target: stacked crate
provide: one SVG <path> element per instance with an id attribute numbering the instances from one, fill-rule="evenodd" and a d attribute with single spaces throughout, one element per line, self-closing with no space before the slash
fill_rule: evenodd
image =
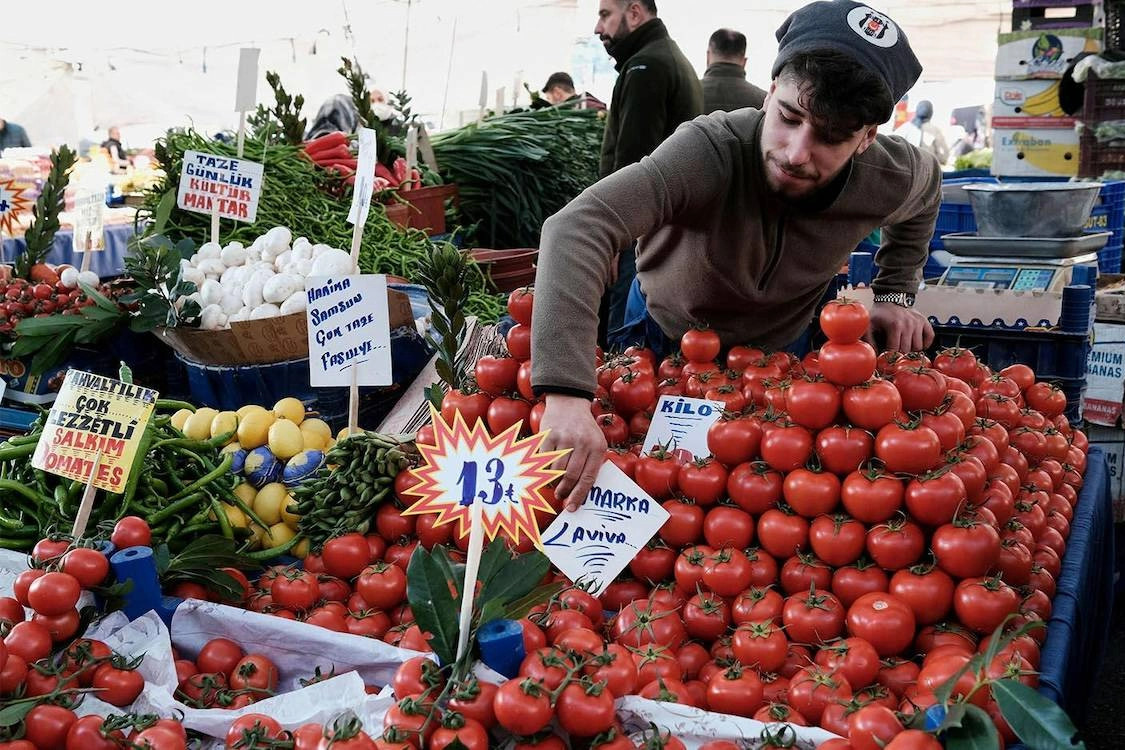
<path id="1" fill-rule="evenodd" d="M 1064 112 L 1059 101 L 1059 85 L 1068 67 L 1083 53 L 1101 52 L 1104 20 L 1101 4 L 1088 0 L 1013 0 L 1012 31 L 999 34 L 995 72 L 996 88 L 992 115 L 993 137 L 993 157 L 992 174 L 1001 177 L 1026 177 L 1041 178 L 1077 176 L 1080 152 L 1075 117 Z"/>

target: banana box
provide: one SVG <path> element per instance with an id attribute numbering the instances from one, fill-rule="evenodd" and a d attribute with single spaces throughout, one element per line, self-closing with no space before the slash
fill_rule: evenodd
<path id="1" fill-rule="evenodd" d="M 992 174 L 996 176 L 1023 177 L 1071 177 L 1077 175 L 1080 155 L 1079 141 L 1072 118 L 1009 118 L 1005 121 L 1008 126 L 1002 126 L 994 120 Z"/>
<path id="2" fill-rule="evenodd" d="M 1059 90 L 1060 80 L 1042 79 L 1025 80 L 997 81 L 992 111 L 994 127 L 1009 127 L 1001 123 L 1008 118 L 1047 117 L 1058 118 L 1067 117 L 1059 102 Z"/>
<path id="3" fill-rule="evenodd" d="M 1021 31 L 998 34 L 998 50 L 996 58 L 995 78 L 999 80 L 1014 80 L 1044 78 L 1051 79 L 1060 79 L 1071 63 L 1083 52 L 1101 53 L 1103 32 L 1101 28 L 1064 28 Z"/>

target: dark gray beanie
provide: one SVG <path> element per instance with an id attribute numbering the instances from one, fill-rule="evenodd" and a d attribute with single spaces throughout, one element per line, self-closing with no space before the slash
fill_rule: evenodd
<path id="1" fill-rule="evenodd" d="M 922 68 L 911 47 L 904 31 L 886 15 L 868 6 L 853 0 L 819 0 L 793 12 L 776 32 L 780 48 L 772 70 L 772 77 L 776 78 L 786 63 L 798 54 L 828 49 L 847 55 L 882 79 L 894 102 L 900 100 L 919 78 Z"/>

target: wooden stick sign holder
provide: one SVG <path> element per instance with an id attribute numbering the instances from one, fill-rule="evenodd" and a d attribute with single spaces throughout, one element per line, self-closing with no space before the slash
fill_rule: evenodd
<path id="1" fill-rule="evenodd" d="M 93 503 L 97 489 L 93 483 L 101 463 L 103 451 L 99 450 L 94 459 L 91 469 L 71 531 L 71 538 L 80 539 L 85 533 L 92 510 Z"/>

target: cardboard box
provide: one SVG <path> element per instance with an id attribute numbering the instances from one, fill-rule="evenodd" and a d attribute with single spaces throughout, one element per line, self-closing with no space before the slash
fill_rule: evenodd
<path id="1" fill-rule="evenodd" d="M 1125 325 L 1106 323 L 1094 323 L 1094 340 L 1087 358 L 1087 387 L 1083 409 L 1083 416 L 1086 421 L 1099 425 L 1115 427 L 1119 424 L 1122 416 L 1122 405 L 1125 398 Z"/>
<path id="2" fill-rule="evenodd" d="M 1095 300 L 1096 310 L 1096 317 L 1097 321 L 1125 322 L 1125 274 L 1119 274 L 1105 273 L 1098 276 Z"/>
<path id="3" fill-rule="evenodd" d="M 154 331 L 155 335 L 185 358 L 200 364 L 224 366 L 267 364 L 308 357 L 307 318 L 305 311 L 271 319 L 236 322 L 228 329 L 209 331 L 194 329 L 162 328 Z M 403 292 L 388 289 L 389 320 L 391 329 L 413 325 L 413 315 L 408 295 Z"/>
<path id="4" fill-rule="evenodd" d="M 1098 426 L 1089 426 L 1086 431 L 1091 446 L 1095 446 L 1105 451 L 1109 468 L 1108 484 L 1113 504 L 1113 520 L 1118 523 L 1125 522 L 1125 485 L 1123 485 L 1123 470 L 1125 470 L 1125 430 Z"/>
<path id="5" fill-rule="evenodd" d="M 1015 80 L 1041 78 L 1059 79 L 1078 55 L 1084 52 L 1097 53 L 1101 51 L 1103 32 L 1100 27 L 1043 30 L 1016 31 L 998 34 L 998 48 L 994 77 L 998 80 Z"/>
<path id="6" fill-rule="evenodd" d="M 925 286 L 917 293 L 914 309 L 941 324 L 958 325 L 978 324 L 986 327 L 998 323 L 1008 327 L 1053 327 L 1057 325 L 1062 309 L 1062 292 L 1018 291 L 939 286 Z M 840 295 L 861 301 L 866 307 L 871 308 L 873 292 L 870 288 L 862 286 L 843 289 Z"/>
<path id="7" fill-rule="evenodd" d="M 1038 80 L 996 81 L 993 108 L 993 127 L 1011 127 L 1004 122 L 1009 118 L 1045 117 L 1061 119 L 1069 119 L 1059 103 L 1059 80 Z"/>
<path id="8" fill-rule="evenodd" d="M 993 159 L 990 173 L 997 176 L 1028 177 L 1072 177 L 1078 174 L 1080 155 L 1079 137 L 1073 127 L 1074 120 L 1067 118 L 1029 118 L 1018 120 L 1009 118 L 1008 122 L 1017 127 L 995 127 L 993 133 Z M 1059 127 L 1069 121 L 1069 126 Z"/>

